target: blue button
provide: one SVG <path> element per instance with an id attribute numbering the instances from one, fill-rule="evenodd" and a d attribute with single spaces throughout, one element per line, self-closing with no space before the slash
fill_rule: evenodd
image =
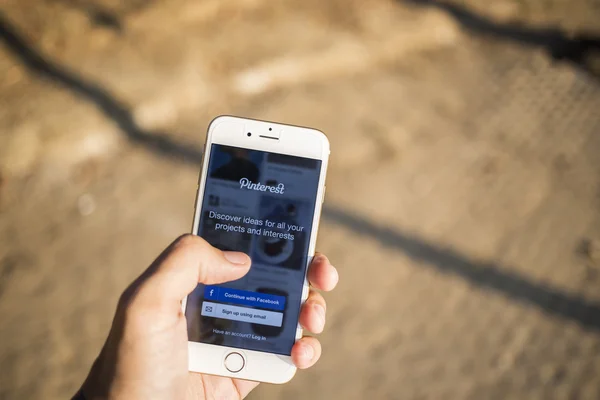
<path id="1" fill-rule="evenodd" d="M 281 311 L 285 309 L 285 297 L 274 295 L 221 287 L 215 286 L 205 286 L 204 299 L 219 302 L 237 304 L 247 306 Z"/>

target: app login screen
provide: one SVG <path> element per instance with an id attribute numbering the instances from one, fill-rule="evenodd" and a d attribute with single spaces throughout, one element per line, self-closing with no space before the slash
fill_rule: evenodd
<path id="1" fill-rule="evenodd" d="M 204 343 L 289 355 L 295 338 L 310 236 L 322 161 L 318 160 L 218 145 L 212 145 L 198 234 L 218 249 L 240 251 L 250 255 L 253 264 L 248 274 L 240 280 L 219 285 L 199 285 L 189 297 L 186 310 L 189 340 Z"/>

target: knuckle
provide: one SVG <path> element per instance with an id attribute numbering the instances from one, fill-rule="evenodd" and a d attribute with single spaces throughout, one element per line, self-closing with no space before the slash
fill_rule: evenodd
<path id="1" fill-rule="evenodd" d="M 188 233 L 181 236 L 175 241 L 174 245 L 175 249 L 201 249 L 205 247 L 206 243 L 202 238 L 196 235 Z"/>
<path id="2" fill-rule="evenodd" d="M 175 245 L 179 247 L 182 246 L 186 246 L 195 244 L 198 237 L 190 233 L 186 233 L 178 237 L 175 242 Z"/>

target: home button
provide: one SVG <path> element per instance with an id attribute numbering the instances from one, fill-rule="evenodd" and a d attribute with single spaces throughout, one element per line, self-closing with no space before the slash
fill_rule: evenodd
<path id="1" fill-rule="evenodd" d="M 227 355 L 224 362 L 225 366 L 227 370 L 233 373 L 237 373 L 243 369 L 245 365 L 245 361 L 242 355 L 238 353 L 234 352 Z"/>

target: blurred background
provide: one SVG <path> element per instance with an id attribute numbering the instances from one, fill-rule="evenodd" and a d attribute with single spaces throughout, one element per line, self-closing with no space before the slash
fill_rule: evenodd
<path id="1" fill-rule="evenodd" d="M 600 2 L 596 0 L 396 0 L 0 0 L 0 399 L 60 399 L 75 393 L 105 339 L 119 294 L 171 240 L 190 229 L 201 151 L 207 125 L 216 114 L 232 114 L 320 128 L 329 135 L 332 149 L 327 196 L 318 244 L 341 272 L 340 288 L 328 296 L 328 326 L 322 337 L 324 352 L 319 364 L 283 386 L 261 385 L 251 399 L 600 399 Z"/>

